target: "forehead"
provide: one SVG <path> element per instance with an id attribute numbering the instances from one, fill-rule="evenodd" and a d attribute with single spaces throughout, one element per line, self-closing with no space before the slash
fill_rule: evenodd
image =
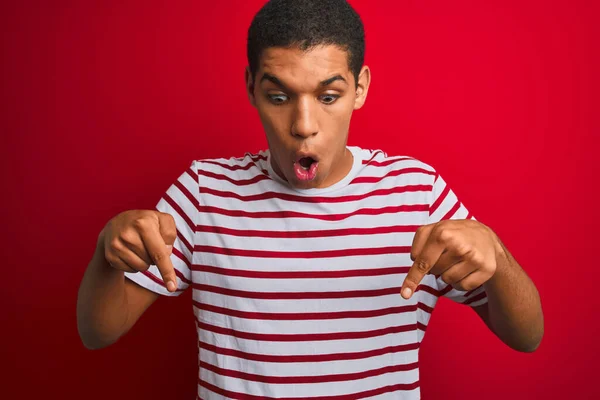
<path id="1" fill-rule="evenodd" d="M 304 51 L 296 47 L 289 48 L 273 47 L 265 49 L 261 56 L 259 70 L 257 76 L 258 80 L 265 72 L 273 75 L 290 86 L 294 85 L 301 86 L 314 86 L 324 80 L 336 75 L 341 75 L 346 78 L 348 82 L 351 74 L 348 64 L 348 53 L 336 46 L 330 45 L 323 45 Z"/>

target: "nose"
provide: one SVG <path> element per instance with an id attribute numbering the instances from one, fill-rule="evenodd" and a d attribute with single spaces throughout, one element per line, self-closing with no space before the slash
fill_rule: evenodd
<path id="1" fill-rule="evenodd" d="M 315 106 L 311 99 L 305 98 L 299 98 L 294 114 L 292 128 L 291 132 L 293 136 L 300 138 L 307 138 L 316 135 L 319 130 L 317 119 L 317 111 Z"/>

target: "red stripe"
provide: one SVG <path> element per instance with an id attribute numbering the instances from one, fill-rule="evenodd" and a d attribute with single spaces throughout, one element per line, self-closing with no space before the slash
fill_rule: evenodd
<path id="1" fill-rule="evenodd" d="M 253 162 L 249 162 L 248 164 L 244 165 L 230 165 L 212 160 L 201 160 L 202 163 L 205 163 L 214 165 L 227 169 L 231 171 L 246 170 L 248 170 L 253 167 L 257 167 L 255 163 Z"/>
<path id="2" fill-rule="evenodd" d="M 183 273 L 176 269 L 174 269 L 176 276 L 180 278 L 181 281 L 189 285 L 192 283 L 192 282 L 183 275 Z"/>
<path id="3" fill-rule="evenodd" d="M 364 298 L 392 295 L 399 295 L 401 287 L 394 287 L 381 289 L 365 290 L 336 291 L 332 292 L 256 292 L 232 289 L 202 284 L 194 284 L 193 289 L 230 296 L 242 298 L 246 298 L 268 300 L 299 300 L 322 299 Z"/>
<path id="4" fill-rule="evenodd" d="M 450 191 L 449 185 L 446 185 L 444 189 L 431 206 L 429 215 L 431 216 L 439 207 L 442 203 Z"/>
<path id="5" fill-rule="evenodd" d="M 487 297 L 487 295 L 485 291 L 465 301 L 463 304 L 467 305 L 472 304 L 472 303 L 483 299 Z"/>
<path id="6" fill-rule="evenodd" d="M 416 291 L 423 291 L 438 297 L 440 296 L 440 291 L 437 290 L 427 285 L 421 284 L 417 287 Z"/>
<path id="7" fill-rule="evenodd" d="M 172 252 L 173 254 L 183 262 L 185 263 L 188 268 L 189 270 L 191 266 L 190 262 L 185 255 L 181 252 L 175 247 L 173 247 Z"/>
<path id="8" fill-rule="evenodd" d="M 193 288 L 197 290 L 225 295 L 235 297 L 268 300 L 299 300 L 322 299 L 364 298 L 375 297 L 400 294 L 401 287 L 394 287 L 379 289 L 324 292 L 259 292 L 240 290 L 203 284 L 193 284 Z M 419 285 L 417 291 L 423 290 L 431 293 L 435 290 L 425 285 Z M 431 313 L 433 309 L 423 304 L 423 307 L 418 307 Z"/>
<path id="9" fill-rule="evenodd" d="M 461 204 L 458 200 L 453 207 L 441 218 L 441 220 L 445 220 L 449 219 L 457 212 L 461 205 Z"/>
<path id="10" fill-rule="evenodd" d="M 177 249 L 173 247 L 173 254 L 184 262 L 188 268 L 189 269 L 190 268 L 190 264 L 186 257 Z M 191 280 L 187 279 L 181 271 L 180 271 L 176 268 L 174 268 L 175 273 L 180 279 L 180 280 L 188 285 L 192 284 Z"/>
<path id="11" fill-rule="evenodd" d="M 432 190 L 432 185 L 406 185 L 385 189 L 380 189 L 361 194 L 336 197 L 327 197 L 321 196 L 317 197 L 311 196 L 301 196 L 283 193 L 271 192 L 267 192 L 251 195 L 242 195 L 228 191 L 221 191 L 209 188 L 201 187 L 201 194 L 208 194 L 222 198 L 234 198 L 243 201 L 258 201 L 274 199 L 279 199 L 287 201 L 306 203 L 338 203 L 356 201 L 376 196 L 385 196 L 393 194 L 424 191 L 429 192 Z"/>
<path id="12" fill-rule="evenodd" d="M 440 290 L 439 294 L 440 296 L 444 296 L 453 289 L 451 285 L 447 285 L 441 290 Z"/>
<path id="13" fill-rule="evenodd" d="M 378 154 L 384 155 L 383 151 L 379 150 L 376 151 L 371 151 L 371 158 L 368 160 L 363 160 L 362 163 L 364 164 L 368 164 L 373 161 Z"/>
<path id="14" fill-rule="evenodd" d="M 189 191 L 179 180 L 174 183 L 175 188 L 176 186 L 188 200 L 192 204 L 195 206 L 198 204 L 198 199 L 193 195 Z"/>
<path id="15" fill-rule="evenodd" d="M 428 326 L 421 323 L 422 322 L 417 322 L 417 327 L 419 330 L 426 331 L 427 327 Z"/>
<path id="16" fill-rule="evenodd" d="M 253 395 L 241 393 L 223 389 L 206 382 L 199 378 L 198 380 L 198 384 L 206 389 L 225 397 L 240 400 L 273 400 L 277 399 L 282 400 L 312 400 L 316 399 L 323 400 L 355 400 L 392 392 L 413 390 L 419 387 L 419 381 L 408 384 L 397 384 L 352 394 L 328 396 L 308 397 L 304 398 L 300 397 L 278 398 Z"/>
<path id="17" fill-rule="evenodd" d="M 141 273 L 153 281 L 161 286 L 166 288 L 166 287 L 163 280 L 160 278 L 159 278 L 150 272 L 151 271 L 145 270 L 147 271 L 142 271 Z M 179 288 L 175 290 L 177 291 L 175 292 L 181 292 L 184 290 Z"/>
<path id="18" fill-rule="evenodd" d="M 246 153 L 244 158 L 248 157 L 255 161 L 262 160 L 266 161 L 268 156 L 264 155 L 250 153 Z"/>
<path id="19" fill-rule="evenodd" d="M 198 182 L 198 175 L 196 171 L 195 171 L 190 167 L 184 172 L 186 173 L 196 182 Z"/>
<path id="20" fill-rule="evenodd" d="M 403 254 L 410 253 L 412 247 L 408 246 L 378 247 L 372 248 L 343 249 L 339 250 L 307 251 L 291 251 L 287 252 L 281 251 L 254 250 L 225 248 L 212 246 L 196 245 L 193 251 L 214 254 L 220 254 L 230 256 L 246 257 L 265 258 L 299 258 L 303 259 L 326 258 L 373 255 L 396 254 Z"/>
<path id="21" fill-rule="evenodd" d="M 350 184 L 365 183 L 376 183 L 381 181 L 386 178 L 395 176 L 399 176 L 404 174 L 415 173 L 422 173 L 428 175 L 435 175 L 435 172 L 430 171 L 422 168 L 414 167 L 405 168 L 391 171 L 387 174 L 381 177 L 358 177 L 351 181 Z"/>
<path id="22" fill-rule="evenodd" d="M 205 232 L 243 237 L 285 238 L 314 238 L 359 235 L 368 235 L 407 232 L 415 232 L 420 225 L 381 226 L 383 227 L 363 228 L 333 229 L 329 230 L 297 231 L 273 231 L 251 230 L 240 230 L 216 226 L 202 225 L 196 225 L 196 232 Z"/>
<path id="23" fill-rule="evenodd" d="M 181 232 L 177 229 L 176 231 L 177 235 L 177 239 L 179 239 L 188 250 L 190 253 L 193 252 L 193 247 Z"/>
<path id="24" fill-rule="evenodd" d="M 480 286 L 472 290 L 465 293 L 464 296 L 464 297 L 468 297 L 472 295 L 472 293 L 473 293 L 482 287 L 482 285 L 480 285 Z"/>
<path id="25" fill-rule="evenodd" d="M 184 211 L 177 202 L 173 199 L 166 193 L 163 197 L 163 201 L 164 199 L 174 211 L 179 214 L 186 224 L 190 232 L 194 232 L 195 224 L 192 220 Z M 193 204 L 196 205 L 197 207 L 197 204 Z"/>
<path id="26" fill-rule="evenodd" d="M 271 355 L 248 353 L 233 349 L 219 347 L 199 341 L 199 347 L 205 350 L 218 354 L 240 358 L 246 360 L 265 362 L 288 363 L 322 362 L 346 360 L 356 360 L 369 358 L 387 354 L 391 354 L 415 350 L 419 348 L 419 343 L 415 343 L 392 346 L 366 351 L 350 353 L 319 354 L 299 355 Z"/>
<path id="27" fill-rule="evenodd" d="M 409 266 L 403 267 L 393 267 L 383 268 L 331 271 L 267 271 L 241 270 L 204 265 L 192 265 L 191 270 L 199 272 L 212 273 L 220 275 L 244 277 L 250 278 L 271 279 L 312 279 L 335 278 L 361 277 L 403 274 L 407 273 L 410 268 Z"/>
<path id="28" fill-rule="evenodd" d="M 291 376 L 270 376 L 254 374 L 235 370 L 218 367 L 199 360 L 199 367 L 205 369 L 221 376 L 227 376 L 248 381 L 275 384 L 296 384 L 342 382 L 368 378 L 378 376 L 389 373 L 410 371 L 418 368 L 418 362 L 406 364 L 393 365 L 365 371 L 352 373 L 323 375 Z"/>
<path id="29" fill-rule="evenodd" d="M 390 307 L 382 309 L 349 311 L 327 312 L 297 313 L 273 313 L 244 311 L 236 310 L 193 301 L 194 306 L 201 310 L 229 316 L 247 319 L 266 320 L 284 320 L 288 321 L 295 320 L 329 320 L 351 318 L 371 318 L 381 316 L 414 312 L 419 308 L 424 309 L 416 304 L 403 306 Z M 423 305 L 427 308 L 429 306 Z"/>
<path id="30" fill-rule="evenodd" d="M 208 206 L 198 206 L 198 211 L 206 213 L 212 213 L 234 217 L 257 218 L 272 218 L 276 219 L 289 218 L 302 218 L 323 220 L 330 221 L 340 221 L 356 215 L 380 215 L 392 213 L 409 212 L 417 212 L 428 211 L 430 205 L 426 204 L 415 204 L 413 205 L 408 205 L 392 206 L 374 209 L 369 208 L 365 209 L 359 209 L 351 213 L 343 214 L 310 214 L 292 211 L 274 211 L 250 212 L 243 210 L 231 210 Z"/>
<path id="31" fill-rule="evenodd" d="M 237 186 L 245 186 L 253 184 L 265 180 L 271 180 L 268 176 L 262 174 L 254 176 L 253 178 L 240 180 L 236 180 L 226 175 L 214 173 L 209 171 L 199 170 L 197 174 L 207 177 L 223 181 L 227 181 Z"/>
<path id="32" fill-rule="evenodd" d="M 410 157 L 399 157 L 401 158 L 389 159 L 381 161 L 369 161 L 367 162 L 363 161 L 363 164 L 367 164 L 371 166 L 375 166 L 379 167 L 384 166 L 388 166 L 393 164 L 397 162 L 409 160 L 415 160 L 414 158 Z"/>
<path id="33" fill-rule="evenodd" d="M 418 324 L 414 324 L 398 326 L 388 327 L 380 329 L 367 331 L 347 332 L 316 333 L 300 334 L 269 334 L 239 331 L 229 328 L 225 328 L 213 325 L 197 320 L 197 325 L 199 329 L 219 334 L 236 337 L 236 338 L 260 341 L 275 342 L 301 342 L 322 341 L 341 340 L 362 339 L 378 337 L 393 334 L 414 331 L 418 328 Z"/>
<path id="34" fill-rule="evenodd" d="M 418 308 L 430 314 L 433 312 L 434 308 L 430 307 L 427 305 L 423 303 L 419 302 L 418 304 Z"/>
<path id="35" fill-rule="evenodd" d="M 267 160 L 267 156 L 259 154 L 255 154 L 248 152 L 246 152 L 243 157 L 240 157 L 232 158 L 239 161 L 243 161 L 247 158 L 249 158 L 256 161 L 259 160 Z"/>

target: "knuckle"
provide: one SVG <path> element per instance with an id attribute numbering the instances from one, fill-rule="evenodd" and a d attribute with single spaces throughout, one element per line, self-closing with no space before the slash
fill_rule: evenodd
<path id="1" fill-rule="evenodd" d="M 133 220 L 131 225 L 137 230 L 143 230 L 147 228 L 148 224 L 148 220 L 142 217 L 138 217 L 140 218 L 136 218 Z"/>
<path id="2" fill-rule="evenodd" d="M 410 253 L 410 257 L 412 261 L 415 261 L 417 257 L 416 250 L 413 249 L 415 248 L 413 248 Z"/>
<path id="3" fill-rule="evenodd" d="M 145 262 L 141 261 L 137 262 L 136 263 L 136 264 L 132 266 L 134 269 L 140 272 L 142 272 L 147 271 L 150 267 L 150 265 Z"/>
<path id="4" fill-rule="evenodd" d="M 436 238 L 439 243 L 447 244 L 450 243 L 453 239 L 453 235 L 452 231 L 448 229 L 443 226 L 442 226 L 437 229 L 436 234 Z"/>
<path id="5" fill-rule="evenodd" d="M 173 230 L 169 230 L 165 232 L 164 231 L 164 236 L 163 238 L 166 244 L 173 244 L 175 241 L 177 237 L 176 231 L 174 228 Z"/>
<path id="6" fill-rule="evenodd" d="M 170 214 L 169 213 L 165 213 L 161 212 L 160 215 L 162 215 L 166 222 L 174 227 L 175 225 L 175 221 L 174 217 Z"/>
<path id="7" fill-rule="evenodd" d="M 132 221 L 132 226 L 138 230 L 146 230 L 150 228 L 153 224 L 156 224 L 156 221 L 151 214 L 142 214 L 142 215 L 136 218 Z"/>
<path id="8" fill-rule="evenodd" d="M 104 256 L 106 260 L 111 266 L 116 262 L 116 258 L 110 250 L 106 249 L 105 248 Z"/>
<path id="9" fill-rule="evenodd" d="M 481 253 L 470 249 L 467 253 L 468 257 L 471 262 L 472 263 L 479 266 L 484 264 L 484 258 Z"/>
<path id="10" fill-rule="evenodd" d="M 460 286 L 459 290 L 465 291 L 469 291 L 475 289 L 478 285 L 472 280 L 466 279 L 461 282 L 460 281 Z"/>
<path id="11" fill-rule="evenodd" d="M 460 256 L 471 260 L 474 255 L 474 250 L 472 246 L 468 244 L 464 243 L 460 244 L 461 245 L 456 246 L 456 254 Z"/>
<path id="12" fill-rule="evenodd" d="M 429 271 L 429 265 L 426 260 L 422 259 L 419 259 L 415 261 L 415 266 L 418 272 L 425 273 Z"/>
<path id="13" fill-rule="evenodd" d="M 108 241 L 108 245 L 105 250 L 105 253 L 111 253 L 111 254 L 116 251 L 118 251 L 122 249 L 122 245 L 120 240 L 118 237 L 114 237 Z"/>
<path id="14" fill-rule="evenodd" d="M 455 282 L 455 278 L 452 273 L 447 272 L 441 275 L 441 279 L 447 284 L 451 285 Z"/>
<path id="15" fill-rule="evenodd" d="M 133 244 L 137 242 L 137 240 L 136 240 L 138 236 L 134 229 L 125 229 L 120 233 L 119 237 L 122 242 L 126 243 Z"/>
<path id="16" fill-rule="evenodd" d="M 165 252 L 160 251 L 162 252 L 156 252 L 151 254 L 151 258 L 155 263 L 159 263 L 169 257 L 168 256 Z"/>

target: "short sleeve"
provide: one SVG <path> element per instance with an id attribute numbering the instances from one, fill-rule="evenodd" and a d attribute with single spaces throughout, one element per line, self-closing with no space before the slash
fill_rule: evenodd
<path id="1" fill-rule="evenodd" d="M 166 288 L 157 267 L 153 264 L 146 272 L 132 273 L 125 273 L 126 277 L 145 288 L 162 295 L 173 296 L 179 296 L 191 283 L 191 270 L 195 230 L 199 203 L 198 198 L 199 193 L 198 176 L 196 162 L 194 162 L 168 189 L 156 205 L 156 210 L 170 214 L 175 220 L 177 235 L 170 258 L 173 264 L 177 278 L 177 291 L 169 292 Z"/>
<path id="2" fill-rule="evenodd" d="M 430 205 L 428 224 L 436 223 L 448 219 L 475 219 L 440 175 L 436 173 L 434 180 Z M 447 284 L 443 281 L 441 277 L 437 277 L 437 283 L 441 295 L 456 302 L 474 307 L 487 303 L 487 296 L 482 286 L 467 292 L 458 290 Z"/>

